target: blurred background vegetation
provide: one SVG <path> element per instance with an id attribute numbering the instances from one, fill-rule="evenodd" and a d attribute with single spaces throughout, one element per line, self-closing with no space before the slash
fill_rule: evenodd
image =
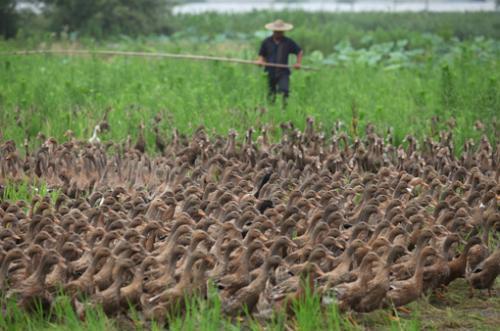
<path id="1" fill-rule="evenodd" d="M 0 0 L 0 33 L 5 38 L 13 38 L 19 31 L 26 35 L 47 31 L 59 33 L 66 32 L 99 38 L 123 34 L 132 36 L 148 34 L 167 34 L 171 32 L 169 24 L 170 9 L 174 2 L 169 0 L 94 0 L 90 1 L 84 0 Z"/>
<path id="2" fill-rule="evenodd" d="M 73 39 L 88 38 L 99 40 L 108 40 L 125 36 L 171 36 L 176 33 L 178 37 L 199 38 L 203 42 L 215 39 L 243 39 L 262 27 L 264 23 L 275 19 L 276 13 L 270 12 L 252 12 L 238 15 L 238 19 L 231 19 L 233 14 L 208 13 L 201 15 L 172 15 L 173 6 L 186 0 L 48 0 L 0 0 L 0 35 L 5 39 L 16 37 L 23 39 L 37 37 L 52 33 L 57 37 L 70 35 Z M 367 40 L 375 42 L 383 42 L 405 38 L 413 40 L 411 46 L 421 46 L 421 33 L 431 33 L 447 40 L 454 37 L 460 40 L 470 40 L 480 36 L 487 38 L 500 39 L 500 12 L 452 13 L 383 13 L 316 13 L 312 15 L 294 10 L 280 13 L 283 19 L 291 21 L 295 24 L 294 38 L 308 50 L 333 51 L 336 44 L 347 37 L 354 47 L 365 44 Z"/>

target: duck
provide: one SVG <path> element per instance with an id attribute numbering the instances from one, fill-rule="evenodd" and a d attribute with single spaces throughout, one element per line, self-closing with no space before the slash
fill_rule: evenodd
<path id="1" fill-rule="evenodd" d="M 405 305 L 417 299 L 422 295 L 423 289 L 423 281 L 425 262 L 428 257 L 437 255 L 436 250 L 429 246 L 427 246 L 420 251 L 414 273 L 411 278 L 405 280 L 395 281 L 391 282 L 389 289 L 386 294 L 383 306 L 392 306 L 397 307 Z"/>
<path id="2" fill-rule="evenodd" d="M 222 301 L 222 310 L 226 315 L 234 316 L 242 313 L 244 309 L 250 313 L 252 313 L 257 304 L 259 298 L 265 287 L 271 269 L 277 267 L 282 261 L 281 257 L 274 255 L 267 258 L 258 275 L 250 284 L 240 289 L 231 297 Z"/>
<path id="3" fill-rule="evenodd" d="M 120 306 L 124 309 L 137 306 L 140 302 L 140 297 L 144 291 L 143 287 L 145 274 L 148 269 L 157 264 L 157 261 L 151 256 L 147 256 L 141 263 L 139 267 L 135 270 L 133 279 L 129 284 L 119 289 L 120 295 Z"/>
<path id="4" fill-rule="evenodd" d="M 372 269 L 374 264 L 379 262 L 380 258 L 376 253 L 370 252 L 364 256 L 359 268 L 359 275 L 356 281 L 339 284 L 333 288 L 336 294 L 340 311 L 345 311 L 347 308 L 357 306 L 358 303 L 365 294 L 368 281 L 372 278 Z"/>
<path id="5" fill-rule="evenodd" d="M 238 263 L 239 268 L 232 273 L 221 277 L 218 279 L 214 279 L 215 284 L 221 292 L 221 297 L 230 296 L 234 294 L 237 290 L 249 284 L 251 280 L 250 269 L 250 259 L 253 254 L 256 250 L 264 248 L 264 244 L 259 241 L 253 241 L 245 250 L 242 258 L 240 263 Z"/>
<path id="6" fill-rule="evenodd" d="M 443 283 L 444 287 L 448 285 L 456 279 L 461 278 L 465 278 L 467 263 L 467 259 L 469 252 L 472 247 L 476 245 L 480 245 L 482 241 L 479 237 L 471 237 L 467 242 L 461 254 L 457 257 L 448 262 L 448 266 L 450 271 L 448 276 Z"/>
<path id="7" fill-rule="evenodd" d="M 293 313 L 293 304 L 304 300 L 310 294 L 315 293 L 316 285 L 316 280 L 324 274 L 317 264 L 313 262 L 307 262 L 296 276 L 293 276 L 270 289 L 270 299 L 273 303 L 275 310 L 280 311 L 284 310 L 289 314 Z"/>
<path id="8" fill-rule="evenodd" d="M 196 287 L 200 284 L 193 284 L 192 281 L 193 266 L 198 260 L 207 259 L 207 254 L 200 251 L 196 251 L 189 254 L 186 266 L 178 282 L 174 287 L 166 289 L 160 293 L 153 296 L 147 296 L 143 295 L 141 299 L 143 306 L 149 307 L 158 305 L 165 314 L 182 311 L 184 307 L 186 299 L 196 292 Z M 150 308 L 153 312 L 155 310 Z"/>
<path id="9" fill-rule="evenodd" d="M 431 290 L 435 290 L 443 285 L 450 277 L 449 256 L 449 252 L 451 245 L 460 241 L 459 235 L 455 234 L 451 234 L 446 237 L 442 245 L 442 250 L 441 254 L 436 255 L 432 265 L 424 267 L 424 271 L 423 292 L 425 293 Z"/>
<path id="10" fill-rule="evenodd" d="M 14 248 L 6 252 L 3 253 L 3 257 L 0 269 L 0 291 L 2 292 L 9 288 L 16 288 L 19 283 L 23 280 L 24 272 L 25 267 L 23 267 L 27 262 L 26 257 L 22 249 Z M 12 270 L 11 265 L 18 260 L 20 263 L 17 271 Z"/>
<path id="11" fill-rule="evenodd" d="M 93 280 L 98 267 L 104 265 L 103 261 L 106 261 L 112 254 L 109 248 L 105 247 L 98 247 L 94 249 L 93 255 L 88 267 L 84 271 L 79 277 L 70 281 L 64 285 L 64 289 L 66 293 L 70 294 L 72 297 L 81 296 L 85 297 L 93 294 L 95 290 L 95 284 Z"/>
<path id="12" fill-rule="evenodd" d="M 322 282 L 326 283 L 326 289 L 336 286 L 339 282 L 343 282 L 351 268 L 352 262 L 353 264 L 352 257 L 357 249 L 364 246 L 364 242 L 356 238 L 343 253 L 334 263 L 336 266 L 330 271 L 325 273 L 321 278 Z"/>
<path id="13" fill-rule="evenodd" d="M 99 145 L 101 141 L 100 142 L 100 138 L 98 136 L 99 132 L 100 134 L 101 128 L 100 130 L 100 125 L 96 125 L 93 130 L 93 134 L 92 135 L 89 139 L 88 142 L 93 145 Z"/>
<path id="14" fill-rule="evenodd" d="M 383 306 L 386 295 L 390 288 L 390 276 L 391 268 L 398 258 L 402 256 L 406 253 L 406 247 L 399 245 L 395 245 L 390 248 L 384 265 L 376 271 L 374 277 L 366 282 L 362 292 L 363 294 L 355 304 L 350 304 L 350 309 L 360 313 L 369 312 L 380 308 Z"/>
<path id="15" fill-rule="evenodd" d="M 146 293 L 154 293 L 159 291 L 170 287 L 176 283 L 177 279 L 175 273 L 177 264 L 179 259 L 187 253 L 186 247 L 180 246 L 179 247 L 175 247 L 169 255 L 169 259 L 164 266 L 161 266 L 162 261 L 155 257 L 154 257 L 156 261 L 160 266 L 158 270 L 158 277 L 154 279 L 150 280 L 144 284 L 144 288 Z"/>
<path id="16" fill-rule="evenodd" d="M 434 238 L 434 234 L 429 229 L 425 229 L 421 231 L 416 231 L 418 235 L 416 245 L 411 255 L 408 260 L 393 266 L 391 272 L 393 276 L 397 279 L 402 280 L 407 279 L 413 275 L 420 255 L 420 253 L 430 239 Z"/>
<path id="17" fill-rule="evenodd" d="M 494 284 L 496 279 L 500 273 L 500 250 L 498 247 L 495 251 L 482 262 L 471 272 L 466 277 L 468 282 L 470 286 L 470 296 L 473 297 L 473 289 L 488 289 L 488 294 L 491 298 L 492 292 L 492 288 Z"/>
<path id="18" fill-rule="evenodd" d="M 41 132 L 39 146 L 28 149 L 24 161 L 12 140 L 0 146 L 0 177 L 15 184 L 21 178 L 37 178 L 29 187 L 45 182 L 51 192 L 39 191 L 29 198 L 0 201 L 0 294 L 20 294 L 16 290 L 38 271 L 47 253 L 55 251 L 59 256 L 49 269 L 37 295 L 44 298 L 47 307 L 61 285 L 80 313 L 90 306 L 103 304 L 108 315 L 126 315 L 131 305 L 147 320 L 185 312 L 184 291 L 204 301 L 210 293 L 219 297 L 227 316 L 238 316 L 247 306 L 252 314 L 260 314 L 262 309 L 284 309 L 292 315 L 291 303 L 302 300 L 308 290 L 330 301 L 337 293 L 342 310 L 364 312 L 417 300 L 422 293 L 440 290 L 458 278 L 465 277 L 471 288 L 491 288 L 488 277 L 497 277 L 491 261 L 496 253 L 492 251 L 498 227 L 498 187 L 493 149 L 487 137 L 482 137 L 476 149 L 470 141 L 462 156 L 453 145 L 450 131 L 436 132 L 440 140 L 428 137 L 420 148 L 415 137 L 407 135 L 408 147 L 394 145 L 393 131 L 388 138 L 379 136 L 373 124 L 366 125 L 365 135 L 351 140 L 338 126 L 330 140 L 308 119 L 303 133 L 292 122 L 282 123 L 282 135 L 272 143 L 273 126 L 266 128 L 255 143 L 252 138 L 253 128 L 248 129 L 243 142 L 238 142 L 236 129 L 225 136 L 210 133 L 201 126 L 189 137 L 173 127 L 171 139 L 160 140 L 159 116 L 153 126 L 158 153 L 147 149 L 143 123 L 139 127 L 137 145 L 128 137 L 125 142 L 101 143 L 98 136 L 109 124 L 105 118 L 94 134 L 98 143 L 73 138 L 61 144 Z M 207 291 L 210 281 L 221 288 L 217 291 Z M 466 246 L 459 254 L 455 244 Z"/>
<path id="19" fill-rule="evenodd" d="M 52 306 L 53 295 L 47 290 L 46 281 L 46 277 L 54 265 L 59 264 L 62 260 L 61 256 L 54 250 L 48 250 L 43 253 L 40 263 L 34 273 L 20 283 L 17 287 L 12 289 L 6 296 L 10 297 L 14 296 L 18 298 L 19 305 L 24 309 L 31 312 L 36 310 L 39 305 L 43 311 L 47 311 Z"/>
<path id="20" fill-rule="evenodd" d="M 144 123 L 141 122 L 139 126 L 139 132 L 136 144 L 134 145 L 134 149 L 143 154 L 145 153 L 146 146 L 146 142 L 144 136 L 144 127 L 145 129 Z"/>
<path id="21" fill-rule="evenodd" d="M 116 314 L 121 311 L 121 289 L 127 280 L 127 274 L 131 272 L 134 267 L 134 264 L 132 260 L 127 258 L 123 258 L 117 260 L 114 266 L 113 271 L 113 281 L 110 286 L 102 291 L 98 291 L 91 297 L 91 301 L 95 304 L 102 306 L 103 311 L 108 315 L 112 315 Z"/>

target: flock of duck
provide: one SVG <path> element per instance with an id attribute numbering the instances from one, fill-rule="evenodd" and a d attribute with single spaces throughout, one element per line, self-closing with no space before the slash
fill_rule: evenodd
<path id="1" fill-rule="evenodd" d="M 466 278 L 471 289 L 487 289 L 490 295 L 500 270 L 499 145 L 493 146 L 485 135 L 478 142 L 466 141 L 461 152 L 457 154 L 451 132 L 444 131 L 419 143 L 412 135 L 406 137 L 403 145 L 396 146 L 391 132 L 381 138 L 369 124 L 363 137 L 351 139 L 337 125 L 327 134 L 315 130 L 313 119 L 309 118 L 303 132 L 284 122 L 279 128 L 262 127 L 256 140 L 251 128 L 240 142 L 234 130 L 226 136 L 209 137 L 202 126 L 190 138 L 174 132 L 168 143 L 155 125 L 156 147 L 146 145 L 142 130 L 135 144 L 128 139 L 125 143 L 101 142 L 97 135 L 106 127 L 98 126 L 91 141 L 78 141 L 70 131 L 64 143 L 39 135 L 42 145 L 32 152 L 27 142 L 21 152 L 13 141 L 3 141 L 0 152 L 0 192 L 10 183 L 41 180 L 57 193 L 16 201 L 3 200 L 0 204 L 0 296 L 14 299 L 28 311 L 38 303 L 48 309 L 61 289 L 69 295 L 76 310 L 83 313 L 86 304 L 100 304 L 109 315 L 123 313 L 133 306 L 147 319 L 160 319 L 182 310 L 188 296 L 207 297 L 208 286 L 217 289 L 225 315 L 236 316 L 246 311 L 264 316 L 277 309 L 293 312 L 292 303 L 311 291 L 321 296 L 323 305 L 335 301 L 342 311 L 367 312 L 381 308 L 403 306 L 430 292 L 440 295 L 457 278 Z M 281 134 L 281 138 L 271 143 L 270 134 Z M 146 149 L 156 148 L 157 153 L 147 154 Z"/>

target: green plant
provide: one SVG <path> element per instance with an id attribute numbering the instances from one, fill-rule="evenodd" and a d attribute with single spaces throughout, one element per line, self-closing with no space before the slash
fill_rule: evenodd
<path id="1" fill-rule="evenodd" d="M 8 181 L 4 184 L 3 191 L 1 198 L 3 200 L 16 201 L 21 200 L 28 201 L 32 199 L 36 194 L 42 197 L 49 196 L 52 201 L 56 201 L 60 193 L 59 189 L 50 189 L 45 182 L 31 181 L 26 180 L 21 182 Z"/>

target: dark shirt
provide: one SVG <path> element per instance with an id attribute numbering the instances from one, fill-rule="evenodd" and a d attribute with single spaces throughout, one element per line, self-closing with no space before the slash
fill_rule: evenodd
<path id="1" fill-rule="evenodd" d="M 300 54 L 301 49 L 293 40 L 284 36 L 277 44 L 271 35 L 263 41 L 260 48 L 259 52 L 259 56 L 263 56 L 267 63 L 288 64 L 288 58 L 290 53 L 295 54 Z M 272 75 L 290 74 L 290 70 L 286 68 L 281 68 L 265 67 L 265 71 Z"/>

